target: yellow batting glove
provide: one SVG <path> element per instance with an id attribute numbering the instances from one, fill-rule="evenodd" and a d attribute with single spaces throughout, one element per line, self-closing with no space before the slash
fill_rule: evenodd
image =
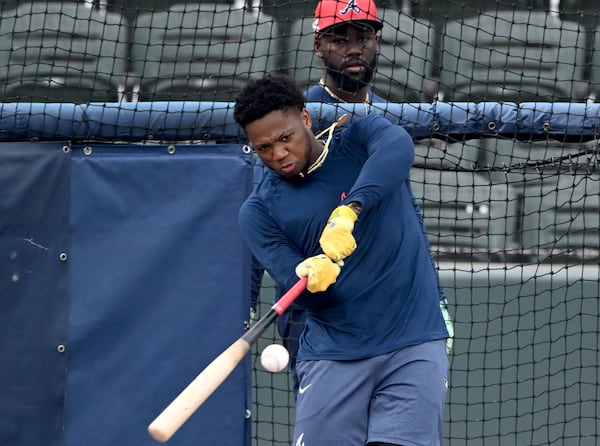
<path id="1" fill-rule="evenodd" d="M 319 242 L 322 250 L 329 258 L 335 262 L 339 262 L 351 254 L 356 248 L 356 242 L 352 234 L 356 220 L 358 219 L 356 212 L 348 206 L 343 205 L 336 208 L 329 217 L 328 222 L 321 235 Z"/>
<path id="2" fill-rule="evenodd" d="M 340 266 L 335 263 L 325 255 L 321 254 L 313 257 L 309 257 L 296 266 L 296 274 L 300 277 L 308 277 L 307 288 L 311 293 L 313 293 L 324 291 L 335 282 L 340 272 Z"/>

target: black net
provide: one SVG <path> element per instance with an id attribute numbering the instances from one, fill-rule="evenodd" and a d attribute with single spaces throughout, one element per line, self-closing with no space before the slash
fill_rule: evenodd
<path id="1" fill-rule="evenodd" d="M 576 130 L 545 138 L 522 123 L 518 132 L 501 133 L 492 125 L 466 135 L 448 134 L 433 127 L 428 137 L 415 137 L 416 159 L 412 175 L 413 190 L 421 206 L 454 328 L 444 439 L 450 445 L 596 445 L 600 437 L 599 385 L 600 207 L 599 151 L 596 136 L 598 117 L 593 114 Z M 177 114 L 203 101 L 202 110 L 227 107 L 245 83 L 268 72 L 281 71 L 293 76 L 304 88 L 317 83 L 322 75 L 321 60 L 314 54 L 313 13 L 316 2 L 292 1 L 185 3 L 161 0 L 0 2 L 0 96 L 2 103 L 107 103 L 150 109 Z M 391 103 L 522 103 L 526 102 L 594 104 L 600 88 L 600 25 L 596 1 L 472 1 L 406 0 L 379 2 L 378 14 L 383 21 L 377 69 L 372 90 Z M 290 445 L 294 408 L 291 372 L 273 375 L 262 370 L 257 356 L 266 344 L 282 340 L 274 328 L 253 348 L 253 440 L 256 445 Z M 264 314 L 274 299 L 274 286 L 267 274 L 263 279 L 257 313 Z M 6 116 L 1 117 L 18 128 L 22 115 Z M 136 139 L 133 133 L 123 131 L 116 140 Z M 369 111 L 385 111 L 385 104 L 371 104 Z M 220 140 L 213 132 L 206 139 Z M 158 105 L 167 100 L 174 106 Z"/>

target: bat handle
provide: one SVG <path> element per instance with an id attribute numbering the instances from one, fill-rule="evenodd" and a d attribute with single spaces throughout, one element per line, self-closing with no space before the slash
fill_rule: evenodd
<path id="1" fill-rule="evenodd" d="M 276 303 L 272 306 L 272 310 L 274 310 L 279 316 L 284 313 L 287 309 L 302 292 L 306 289 L 307 281 L 307 277 L 301 277 Z"/>

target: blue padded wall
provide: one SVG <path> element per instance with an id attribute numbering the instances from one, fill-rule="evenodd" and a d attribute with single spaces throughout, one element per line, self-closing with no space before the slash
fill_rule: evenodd
<path id="1" fill-rule="evenodd" d="M 157 414 L 217 355 L 242 334 L 248 316 L 250 285 L 250 256 L 238 232 L 237 212 L 252 187 L 252 158 L 238 144 L 206 145 L 133 145 L 7 142 L 0 144 L 0 369 L 2 384 L 0 403 L 0 443 L 15 446 L 106 446 L 118 444 L 154 445 L 145 428 Z M 251 424 L 245 413 L 250 407 L 250 360 L 249 356 L 170 441 L 170 445 L 249 445 Z"/>

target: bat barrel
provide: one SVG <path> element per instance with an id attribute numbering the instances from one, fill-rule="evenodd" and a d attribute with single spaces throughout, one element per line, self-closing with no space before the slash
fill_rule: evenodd
<path id="1" fill-rule="evenodd" d="M 251 347 L 265 330 L 277 317 L 285 311 L 298 295 L 305 289 L 307 280 L 304 276 L 270 309 L 270 311 L 263 317 L 242 336 L 217 357 L 174 399 L 148 427 L 148 431 L 151 437 L 161 443 L 169 440 L 172 436 L 221 384 L 231 373 L 249 351 Z"/>
<path id="2" fill-rule="evenodd" d="M 171 437 L 223 382 L 231 373 L 248 352 L 251 344 L 240 338 L 217 357 L 176 397 L 148 427 L 149 434 L 158 442 L 167 442 Z"/>

